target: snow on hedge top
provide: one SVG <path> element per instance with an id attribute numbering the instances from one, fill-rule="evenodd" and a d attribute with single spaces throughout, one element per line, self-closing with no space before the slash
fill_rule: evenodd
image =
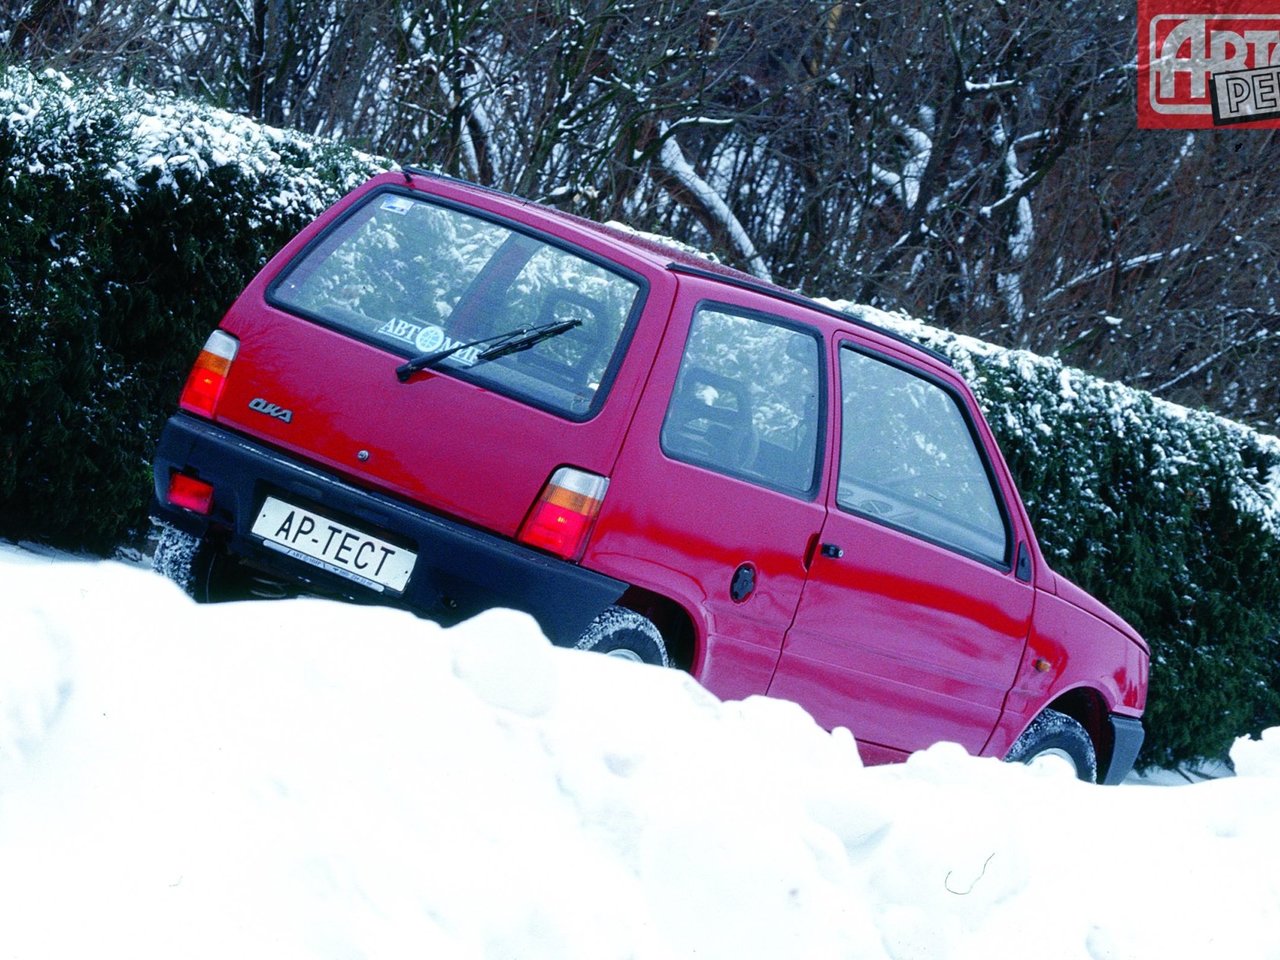
<path id="1" fill-rule="evenodd" d="M 205 180 L 215 170 L 236 174 L 247 183 L 271 185 L 257 199 L 280 214 L 316 213 L 335 198 L 331 180 L 319 176 L 316 167 L 337 168 L 340 192 L 350 189 L 374 173 L 389 168 L 389 162 L 173 95 L 103 84 L 82 83 L 50 69 L 37 75 L 21 67 L 8 67 L 0 85 L 0 129 L 7 125 L 19 146 L 3 175 L 12 185 L 24 173 L 53 175 L 71 179 L 85 173 L 86 165 L 95 166 L 128 197 L 159 187 L 180 195 L 182 185 Z"/>

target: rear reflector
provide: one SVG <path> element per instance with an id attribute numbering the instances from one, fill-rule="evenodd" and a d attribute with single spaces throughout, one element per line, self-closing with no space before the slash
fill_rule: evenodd
<path id="1" fill-rule="evenodd" d="M 210 484 L 190 476 L 176 472 L 171 475 L 167 498 L 171 504 L 205 515 L 210 514 L 214 490 Z"/>
<path id="2" fill-rule="evenodd" d="M 209 418 L 213 417 L 238 347 L 238 340 L 221 330 L 215 330 L 210 335 L 194 364 L 180 397 L 179 406 L 183 409 Z"/>
<path id="3" fill-rule="evenodd" d="M 598 515 L 609 482 L 608 478 L 569 467 L 561 467 L 555 471 L 535 503 L 521 528 L 518 538 L 524 544 L 548 551 L 564 559 L 573 560 L 580 559 Z"/>

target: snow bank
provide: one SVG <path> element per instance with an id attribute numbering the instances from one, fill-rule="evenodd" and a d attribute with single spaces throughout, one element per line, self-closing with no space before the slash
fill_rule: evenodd
<path id="1" fill-rule="evenodd" d="M 895 768 L 862 769 L 848 732 L 824 733 L 795 705 L 762 699 L 722 704 L 683 675 L 550 647 L 526 616 L 495 610 L 447 632 L 398 612 L 310 600 L 197 607 L 160 576 L 122 565 L 45 558 L 0 545 L 0 593 L 8 622 L 0 658 L 0 958 L 180 957 L 719 958 L 1117 958 L 1280 955 L 1280 831 L 1280 733 L 1236 747 L 1244 777 L 1179 788 L 1089 788 L 1060 773 L 971 758 L 942 744 Z"/>

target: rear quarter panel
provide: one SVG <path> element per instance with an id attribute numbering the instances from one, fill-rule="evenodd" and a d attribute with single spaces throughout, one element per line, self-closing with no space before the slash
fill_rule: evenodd
<path id="1" fill-rule="evenodd" d="M 824 519 L 825 464 L 829 462 L 830 430 L 823 431 L 817 442 L 822 455 L 821 478 L 808 494 L 785 493 L 667 455 L 659 438 L 684 351 L 693 312 L 701 304 L 747 311 L 809 331 L 821 344 L 830 336 L 832 320 L 752 291 L 734 288 L 705 278 L 683 275 L 667 333 L 640 402 L 584 563 L 599 571 L 669 598 L 689 612 L 696 635 L 693 674 L 718 697 L 732 699 L 766 693 L 807 575 L 805 560 L 815 547 Z M 753 568 L 755 589 L 747 599 L 735 602 L 729 590 L 736 570 L 745 564 Z"/>

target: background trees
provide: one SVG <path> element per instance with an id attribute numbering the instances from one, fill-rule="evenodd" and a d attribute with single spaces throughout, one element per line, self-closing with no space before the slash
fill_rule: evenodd
<path id="1" fill-rule="evenodd" d="M 1194 406 L 1202 404 L 1274 431 L 1280 398 L 1276 287 L 1278 183 L 1264 171 L 1274 131 L 1137 131 L 1134 104 L 1135 21 L 1132 0 L 825 2 L 646 0 L 447 0 L 430 4 L 400 0 L 10 0 L 0 11 L 0 45 L 9 59 L 58 66 L 200 96 L 274 124 L 341 138 L 406 163 L 424 164 L 602 219 L 619 219 L 714 250 L 721 258 L 795 288 L 897 308 L 1002 344 L 1028 347 Z"/>
<path id="2" fill-rule="evenodd" d="M 1193 406 L 1204 404 L 1265 429 L 1276 429 L 1280 392 L 1275 295 L 1279 185 L 1264 170 L 1274 131 L 1137 131 L 1134 106 L 1134 9 L 1131 0 L 828 2 L 645 0 L 447 0 L 430 4 L 398 0 L 10 0 L 0 11 L 0 46 L 7 57 L 198 95 L 274 124 L 347 140 L 405 163 L 424 164 L 602 219 L 619 219 L 714 250 L 721 258 L 792 287 L 901 309 L 1002 344 L 1024 346 Z"/>

